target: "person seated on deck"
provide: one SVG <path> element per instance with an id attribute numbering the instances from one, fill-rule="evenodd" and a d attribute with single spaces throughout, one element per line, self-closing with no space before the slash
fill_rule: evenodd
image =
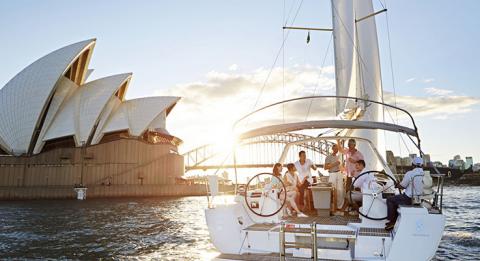
<path id="1" fill-rule="evenodd" d="M 297 176 L 295 165 L 291 163 L 290 163 L 288 164 L 287 165 L 287 171 L 285 174 L 284 179 L 284 183 L 286 187 L 287 213 L 289 212 L 287 211 L 296 211 L 298 217 L 308 217 L 303 213 L 301 212 L 296 203 L 296 200 L 299 194 L 298 189 L 298 185 L 300 182 L 298 175 Z M 281 165 L 280 163 L 280 168 L 276 168 L 281 171 Z"/>
<path id="2" fill-rule="evenodd" d="M 366 188 L 367 189 L 371 182 L 375 180 L 373 173 L 365 174 L 366 175 L 361 175 L 364 171 L 366 164 L 364 160 L 359 160 L 355 163 L 355 167 L 358 172 L 355 177 L 354 186 L 354 188 L 359 189 L 363 192 Z"/>
<path id="3" fill-rule="evenodd" d="M 396 188 L 404 189 L 404 193 L 387 198 L 386 202 L 387 204 L 387 218 L 389 221 L 386 225 L 385 229 L 390 230 L 394 228 L 398 215 L 397 210 L 400 205 L 412 205 L 412 197 L 419 196 L 423 194 L 423 180 L 424 172 L 422 167 L 423 163 L 423 159 L 420 157 L 414 157 L 412 164 L 414 168 L 406 173 L 403 178 L 401 182 L 396 184 Z"/>
<path id="4" fill-rule="evenodd" d="M 362 193 L 368 188 L 370 183 L 375 180 L 375 178 L 372 173 L 361 175 L 364 171 L 366 164 L 364 160 L 358 160 L 355 164 L 356 175 L 354 178 L 353 184 L 354 188 L 354 192 L 352 194 L 352 200 L 351 204 L 354 206 L 352 206 L 356 211 L 361 205 L 362 207 Z M 361 193 L 355 193 L 355 191 L 356 191 L 363 192 Z"/>
<path id="5" fill-rule="evenodd" d="M 281 163 L 276 163 L 273 168 L 272 171 L 274 177 L 272 178 L 270 183 L 272 188 L 277 189 L 281 189 L 281 183 L 280 181 L 282 178 L 281 172 L 283 168 Z"/>

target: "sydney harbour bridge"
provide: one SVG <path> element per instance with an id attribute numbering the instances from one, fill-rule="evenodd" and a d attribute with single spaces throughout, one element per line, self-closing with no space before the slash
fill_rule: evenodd
<path id="1" fill-rule="evenodd" d="M 208 144 L 198 147 L 183 154 L 186 173 L 193 170 L 204 170 L 227 169 L 236 167 L 241 169 L 250 168 L 270 168 L 278 161 L 284 149 L 287 144 L 294 144 L 290 149 L 285 159 L 284 163 L 293 162 L 298 160 L 298 152 L 305 151 L 309 159 L 316 163 L 323 162 L 325 157 L 333 144 L 331 141 L 305 141 L 314 136 L 292 133 L 277 133 L 279 134 L 265 135 L 239 141 L 229 149 L 222 148 L 215 144 Z M 296 141 L 304 141 L 301 143 L 295 144 Z"/>

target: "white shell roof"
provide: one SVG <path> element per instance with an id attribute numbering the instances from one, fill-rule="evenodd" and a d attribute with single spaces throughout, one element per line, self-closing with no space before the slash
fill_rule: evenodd
<path id="1" fill-rule="evenodd" d="M 107 77 L 95 80 L 82 85 L 62 107 L 57 116 L 49 128 L 43 140 L 44 141 L 61 137 L 71 136 L 73 135 L 78 146 L 87 141 L 92 134 L 95 124 L 97 124 L 102 113 L 109 100 L 113 98 L 116 91 L 127 81 L 131 78 L 132 73 L 126 73 Z"/>
<path id="2" fill-rule="evenodd" d="M 53 94 L 56 84 L 74 60 L 85 50 L 95 44 L 95 38 L 70 45 L 57 50 L 37 60 L 24 69 L 8 82 L 0 91 L 0 134 L 6 146 L 6 149 L 14 154 L 22 154 L 27 152 L 37 126 L 40 122 L 42 116 L 48 106 L 47 102 Z"/>
<path id="3" fill-rule="evenodd" d="M 164 96 L 162 97 L 149 97 L 130 100 L 123 102 L 111 116 L 103 128 L 102 133 L 107 133 L 124 130 L 128 130 L 130 135 L 135 136 L 140 136 L 151 124 L 158 116 L 168 109 L 176 104 L 180 98 L 178 97 Z"/>
<path id="4" fill-rule="evenodd" d="M 63 104 L 67 97 L 71 96 L 78 88 L 79 86 L 69 79 L 65 77 L 61 77 L 50 105 L 42 128 L 34 149 L 34 153 L 40 152 L 44 144 L 43 139 L 48 129 L 58 112 L 62 104 Z"/>
<path id="5" fill-rule="evenodd" d="M 92 70 L 88 70 L 80 80 L 75 82 L 64 76 L 70 67 L 78 69 L 78 63 L 72 64 L 81 54 L 84 63 L 81 68 L 87 69 L 89 57 L 85 60 L 87 54 L 86 50 L 91 50 L 95 44 L 95 39 L 76 43 L 57 50 L 39 59 L 24 69 L 6 84 L 0 91 L 0 148 L 6 152 L 15 155 L 30 153 L 30 145 L 34 145 L 33 150 L 34 154 L 40 153 L 45 143 L 50 140 L 73 136 L 77 146 L 81 145 L 85 142 L 89 145 L 99 143 L 105 133 L 126 130 L 133 136 L 140 136 L 149 128 L 165 129 L 166 116 L 180 98 L 176 97 L 149 97 L 124 101 L 123 97 L 130 81 L 132 74 L 128 73 L 115 75 L 84 83 L 84 79 L 89 77 Z M 73 71 L 69 70 L 67 74 L 71 76 Z"/>

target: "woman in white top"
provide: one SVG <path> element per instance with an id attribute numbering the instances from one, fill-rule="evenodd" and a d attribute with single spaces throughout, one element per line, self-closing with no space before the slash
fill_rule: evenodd
<path id="1" fill-rule="evenodd" d="M 293 211 L 293 210 L 297 212 L 297 216 L 300 217 L 306 217 L 306 215 L 301 212 L 298 207 L 295 201 L 299 194 L 298 189 L 298 185 L 300 182 L 298 175 L 297 175 L 295 166 L 291 163 L 290 162 L 287 166 L 288 171 L 286 172 L 284 177 L 284 181 L 287 191 L 287 206 L 289 210 Z"/>

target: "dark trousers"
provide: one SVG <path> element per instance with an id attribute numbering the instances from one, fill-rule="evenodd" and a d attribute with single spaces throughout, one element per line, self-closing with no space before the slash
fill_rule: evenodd
<path id="1" fill-rule="evenodd" d="M 302 185 L 298 186 L 299 194 L 299 207 L 303 212 L 304 202 L 304 198 L 306 189 L 310 186 L 310 183 L 307 181 L 305 181 Z"/>
<path id="2" fill-rule="evenodd" d="M 395 222 L 398 216 L 398 214 L 397 210 L 400 204 L 401 205 L 409 205 L 413 204 L 411 198 L 404 194 L 400 194 L 394 196 L 388 197 L 386 201 L 387 205 L 387 219 L 391 222 Z"/>

